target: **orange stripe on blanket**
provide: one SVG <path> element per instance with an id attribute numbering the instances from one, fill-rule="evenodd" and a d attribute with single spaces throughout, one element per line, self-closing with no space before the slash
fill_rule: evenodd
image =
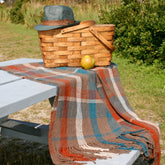
<path id="1" fill-rule="evenodd" d="M 64 139 L 60 141 L 61 145 L 61 147 L 59 151 L 64 157 L 68 157 L 73 159 L 75 161 L 88 161 L 91 159 L 84 158 L 83 155 L 75 154 L 71 153 L 68 146 L 67 141 L 67 119 L 68 101 L 64 101 L 64 107 L 63 107 L 65 111 L 63 111 L 63 116 L 61 120 L 61 139 Z M 71 96 L 70 95 L 70 81 L 66 80 L 58 79 L 55 80 L 58 81 L 65 83 L 65 92 L 64 97 L 65 95 L 65 100 L 67 100 L 67 97 Z"/>

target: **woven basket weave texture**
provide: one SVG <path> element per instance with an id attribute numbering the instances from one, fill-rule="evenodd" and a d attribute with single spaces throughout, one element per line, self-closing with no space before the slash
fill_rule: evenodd
<path id="1" fill-rule="evenodd" d="M 113 39 L 115 27 L 115 25 L 111 24 L 94 24 L 94 22 L 86 22 L 79 25 L 67 28 L 61 29 L 56 29 L 45 31 L 41 31 L 37 32 L 39 33 L 40 46 L 44 63 L 45 67 L 51 67 L 68 66 L 72 66 L 76 67 L 80 66 L 81 58 L 85 55 L 89 55 L 95 59 L 95 66 L 105 66 L 109 65 L 112 57 L 112 53 L 114 49 L 112 45 L 113 43 Z"/>

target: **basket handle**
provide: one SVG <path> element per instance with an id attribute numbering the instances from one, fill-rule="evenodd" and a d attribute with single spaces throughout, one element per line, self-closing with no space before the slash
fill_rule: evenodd
<path id="1" fill-rule="evenodd" d="M 86 21 L 80 22 L 80 24 L 76 26 L 69 27 L 61 30 L 61 32 L 62 34 L 74 31 L 86 28 L 91 26 L 95 24 L 95 21 L 93 20 L 89 20 L 91 21 Z"/>
<path id="2" fill-rule="evenodd" d="M 110 49 L 111 52 L 115 50 L 115 49 L 112 44 L 111 44 L 100 34 L 96 31 L 95 31 L 93 27 L 90 27 L 90 32 L 97 38 L 106 46 Z"/>

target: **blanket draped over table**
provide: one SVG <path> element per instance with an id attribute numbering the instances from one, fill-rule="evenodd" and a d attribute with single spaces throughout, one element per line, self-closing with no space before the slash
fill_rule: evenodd
<path id="1" fill-rule="evenodd" d="M 31 63 L 27 64 L 22 64 L 3 67 L 0 68 L 19 76 L 39 82 L 51 85 L 56 85 L 58 88 L 58 96 L 55 97 L 51 114 L 51 119 L 49 131 L 49 147 L 50 153 L 53 163 L 57 165 L 62 164 L 82 164 L 83 161 L 94 161 L 97 159 L 102 159 L 111 158 L 117 155 L 117 154 L 130 152 L 130 150 L 141 150 L 145 158 L 149 160 L 152 164 L 156 165 L 160 164 L 159 130 L 157 126 L 149 122 L 140 119 L 133 110 L 129 104 L 121 84 L 116 64 L 112 63 L 107 67 L 96 67 L 90 70 L 84 70 L 80 68 L 65 67 L 51 68 L 45 68 L 43 63 Z"/>

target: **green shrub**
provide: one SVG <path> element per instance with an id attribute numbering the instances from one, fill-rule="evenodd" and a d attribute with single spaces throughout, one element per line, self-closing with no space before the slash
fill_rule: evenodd
<path id="1" fill-rule="evenodd" d="M 23 0 L 16 0 L 11 10 L 10 11 L 10 19 L 12 23 L 19 24 L 19 23 L 24 24 L 24 17 L 22 13 L 21 8 L 23 4 Z"/>
<path id="2" fill-rule="evenodd" d="M 165 57 L 165 20 L 165 0 L 152 1 L 152 3 L 146 0 L 143 3 L 133 2 L 126 5 L 120 5 L 119 7 L 111 8 L 107 11 L 101 10 L 101 23 L 112 23 L 116 25 L 115 36 L 115 40 L 114 44 L 115 44 L 117 54 L 129 59 L 133 62 L 149 64 L 156 64 L 160 67 L 164 67 Z"/>

